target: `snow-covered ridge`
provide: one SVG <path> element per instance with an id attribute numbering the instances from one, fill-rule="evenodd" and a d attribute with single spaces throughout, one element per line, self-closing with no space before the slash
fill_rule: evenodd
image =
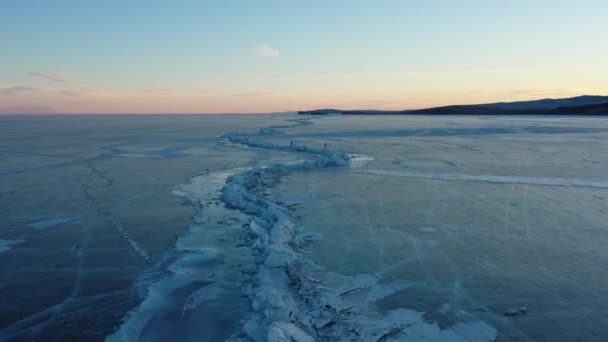
<path id="1" fill-rule="evenodd" d="M 237 299 L 230 304 L 226 298 L 240 297 L 240 290 L 235 288 L 232 281 L 233 273 L 239 273 L 241 269 L 225 268 L 225 264 L 245 264 L 250 262 L 244 253 L 235 253 L 215 241 L 231 234 L 239 226 L 233 211 L 229 210 L 219 201 L 224 184 L 230 175 L 242 172 L 247 168 L 238 168 L 214 172 L 194 177 L 174 189 L 173 193 L 187 201 L 197 209 L 189 228 L 182 236 L 176 237 L 176 248 L 161 260 L 159 267 L 142 276 L 137 287 L 141 289 L 143 300 L 141 304 L 130 312 L 121 326 L 115 333 L 107 337 L 107 341 L 123 342 L 145 340 L 151 337 L 158 339 L 168 334 L 177 340 L 181 338 L 172 326 L 160 326 L 155 323 L 176 305 L 181 305 L 182 313 L 181 320 L 188 320 L 191 316 L 191 311 L 203 302 L 207 304 L 214 301 L 220 302 L 225 311 L 238 311 L 230 305 L 240 305 Z M 195 333 L 191 326 L 185 325 L 177 328 L 182 335 L 187 336 Z M 220 224 L 221 220 L 233 220 L 235 225 Z M 224 312 L 215 312 L 217 319 L 223 319 Z M 192 292 L 180 293 L 184 288 L 190 288 Z M 214 241 L 216 248 L 210 247 L 208 241 Z M 209 325 L 213 323 L 201 322 L 198 324 Z"/>
<path id="2" fill-rule="evenodd" d="M 235 336 L 234 340 L 248 339 L 256 341 L 316 341 L 316 334 L 312 333 L 313 324 L 306 303 L 302 302 L 298 292 L 292 287 L 301 281 L 296 267 L 303 259 L 298 247 L 306 243 L 308 237 L 300 235 L 299 221 L 292 215 L 288 209 L 265 199 L 261 194 L 290 172 L 316 168 L 345 166 L 349 165 L 350 156 L 343 152 L 292 145 L 284 146 L 258 141 L 246 135 L 225 135 L 230 141 L 252 147 L 305 153 L 310 159 L 296 164 L 275 164 L 270 166 L 257 168 L 229 177 L 224 187 L 222 199 L 228 205 L 241 210 L 252 217 L 248 227 L 257 238 L 251 246 L 258 258 L 254 282 L 248 292 L 255 313 L 243 325 L 244 336 Z M 261 130 L 261 134 L 283 134 L 274 127 L 268 130 Z M 308 120 L 297 119 L 295 126 L 307 124 Z"/>
<path id="3" fill-rule="evenodd" d="M 266 199 L 264 194 L 288 173 L 326 167 L 359 166 L 371 161 L 370 157 L 349 154 L 339 151 L 311 148 L 306 146 L 280 145 L 260 141 L 249 135 L 224 135 L 229 141 L 253 147 L 302 153 L 307 157 L 306 161 L 291 165 L 278 164 L 257 168 L 229 177 L 223 189 L 222 199 L 227 205 L 239 209 L 252 217 L 248 227 L 256 237 L 251 247 L 257 257 L 253 281 L 247 291 L 254 313 L 243 321 L 243 333 L 234 335 L 231 340 L 236 341 L 380 341 L 421 340 L 446 341 L 489 341 L 495 338 L 496 330 L 483 322 L 475 321 L 455 324 L 451 329 L 441 329 L 434 323 L 429 323 L 424 320 L 421 313 L 401 308 L 382 314 L 375 308 L 375 301 L 407 288 L 407 284 L 383 285 L 379 275 L 364 275 L 349 277 L 329 272 L 308 260 L 306 246 L 315 238 L 302 233 L 300 222 L 289 209 Z M 282 134 L 275 126 L 268 130 L 262 130 L 261 134 Z M 307 120 L 298 119 L 295 126 L 304 124 Z"/>
<path id="4" fill-rule="evenodd" d="M 288 174 L 326 167 L 360 167 L 374 160 L 368 156 L 296 145 L 279 145 L 260 140 L 269 135 L 284 134 L 280 129 L 312 124 L 312 119 L 293 119 L 294 125 L 275 126 L 260 130 L 258 134 L 226 134 L 219 141 L 256 148 L 291 152 L 299 156 L 298 160 L 251 168 L 241 168 L 210 173 L 194 177 L 175 189 L 175 194 L 187 200 L 197 209 L 187 233 L 176 238 L 176 248 L 155 272 L 139 282 L 145 289 L 144 299 L 137 309 L 132 310 L 123 324 L 108 340 L 113 341 L 161 340 L 165 337 L 177 340 L 195 337 L 204 340 L 218 340 L 212 331 L 235 331 L 228 341 L 392 341 L 409 340 L 456 341 L 488 341 L 495 337 L 496 331 L 485 323 L 472 319 L 445 329 L 424 320 L 423 313 L 405 309 L 380 312 L 376 306 L 376 301 L 408 288 L 408 282 L 383 283 L 381 274 L 363 274 L 352 277 L 330 272 L 310 260 L 307 247 L 318 237 L 303 233 L 301 222 L 290 209 L 269 199 L 269 190 Z M 227 317 L 236 324 L 229 328 L 222 323 Z M 181 316 L 175 317 L 174 308 L 179 308 Z"/>

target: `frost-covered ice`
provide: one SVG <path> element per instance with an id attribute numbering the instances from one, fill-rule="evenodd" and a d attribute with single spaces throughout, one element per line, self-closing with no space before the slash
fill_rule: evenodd
<path id="1" fill-rule="evenodd" d="M 192 215 L 198 210 L 188 200 L 171 193 L 175 187 L 193 176 L 255 165 L 260 161 L 277 160 L 286 153 L 252 150 L 239 145 L 227 145 L 219 137 L 227 132 L 256 132 L 259 128 L 284 122 L 284 118 L 271 115 L 233 116 L 90 116 L 72 116 L 12 117 L 0 124 L 0 209 L 0 239 L 5 240 L 0 257 L 0 340 L 101 340 L 118 328 L 126 315 L 146 297 L 148 285 L 159 283 L 169 272 L 168 267 L 174 259 L 176 239 L 186 232 Z M 174 313 L 169 306 L 152 317 L 158 330 L 146 329 L 142 338 L 160 334 L 168 326 L 155 323 Z M 202 339 L 213 339 L 212 329 L 207 328 L 197 334 Z M 191 288 L 179 290 L 171 300 L 182 298 Z M 213 322 L 228 322 L 234 318 L 217 315 Z M 230 330 L 219 324 L 214 331 Z M 227 224 L 215 223 L 218 232 Z M 218 247 L 217 240 L 206 243 Z M 66 223 L 67 216 L 77 218 Z M 177 331 L 184 326 L 172 325 Z M 237 304 L 248 305 L 244 299 Z M 240 298 L 240 288 L 234 297 Z M 224 234 L 217 239 L 228 239 Z M 242 311 L 238 306 L 231 311 Z M 20 239 L 28 242 L 16 244 Z M 197 325 L 212 326 L 204 322 Z"/>
<path id="2" fill-rule="evenodd" d="M 0 239 L 0 253 L 8 251 L 12 248 L 11 247 L 21 244 L 27 241 L 23 240 L 12 240 Z"/>
<path id="3" fill-rule="evenodd" d="M 162 142 L 147 137 L 136 144 L 128 141 L 101 147 L 107 155 L 61 160 L 51 165 L 22 167 L 18 174 L 78 165 L 96 178 L 76 187 L 91 207 L 55 209 L 24 221 L 25 215 L 16 215 L 12 225 L 29 227 L 2 238 L 29 242 L 1 253 L 16 260 L 16 255 L 46 248 L 38 242 L 66 229 L 53 243 L 64 242 L 65 252 L 77 261 L 67 270 L 54 260 L 47 270 L 76 273 L 71 292 L 62 302 L 0 330 L 0 337 L 21 337 L 36 328 L 36 337 L 63 336 L 55 330 L 63 323 L 90 324 L 76 318 L 105 310 L 105 317 L 117 328 L 104 331 L 109 341 L 220 341 L 397 341 L 600 340 L 607 332 L 608 302 L 603 291 L 608 285 L 604 272 L 608 187 L 606 150 L 608 126 L 593 118 L 475 117 L 267 117 L 263 120 L 251 115 L 248 126 L 231 128 L 223 122 L 201 137 L 191 127 L 196 117 L 188 118 L 181 131 Z M 130 268 L 128 288 L 92 294 L 88 284 L 115 278 Z M 163 218 L 177 210 L 175 203 L 154 204 L 145 198 L 161 199 L 159 192 L 180 202 L 188 219 L 163 225 Z M 76 221 L 64 222 L 53 212 L 83 212 Z M 93 222 L 92 213 L 103 222 L 103 229 L 93 231 L 87 223 Z M 131 173 L 131 178 L 120 178 L 107 163 L 111 160 L 122 172 Z M 134 178 L 150 175 L 145 186 L 129 187 Z M 138 231 L 136 223 L 149 215 L 155 217 Z M 151 207 L 137 217 L 136 202 Z M 109 304 L 129 298 L 131 306 Z M 92 278 L 88 275 L 104 271 L 105 277 Z M 158 177 L 169 177 L 157 188 Z M 36 227 L 63 227 L 59 229 L 30 229 Z M 69 329 L 71 336 L 87 336 Z M 115 255 L 130 261 L 125 265 Z M 103 192 L 115 187 L 123 191 Z M 518 315 L 504 315 L 514 309 Z"/>
<path id="4" fill-rule="evenodd" d="M 446 334 L 466 331 L 476 338 L 506 340 L 600 340 L 606 333 L 607 298 L 601 289 L 608 285 L 608 279 L 602 275 L 601 265 L 606 258 L 601 241 L 606 242 L 605 224 L 608 213 L 606 209 L 608 160 L 602 151 L 608 146 L 605 124 L 600 119 L 538 118 L 414 117 L 330 117 L 315 121 L 315 125 L 294 129 L 282 139 L 312 142 L 331 138 L 331 147 L 371 156 L 373 160 L 358 168 L 335 170 L 318 170 L 289 176 L 275 190 L 276 200 L 289 205 L 302 220 L 303 230 L 321 238 L 311 245 L 309 256 L 326 270 L 351 278 L 369 274 L 379 279 L 379 284 L 393 291 L 379 297 L 367 313 L 379 312 L 385 317 L 406 310 L 421 314 L 425 323 L 436 324 Z M 417 335 L 411 335 L 404 331 L 409 340 L 424 339 Z M 518 315 L 504 315 L 515 307 Z M 390 334 L 386 340 L 398 340 L 399 336 Z M 428 340 L 432 330 L 424 325 Z M 526 314 L 518 314 L 523 306 Z"/>
<path id="5" fill-rule="evenodd" d="M 175 251 L 168 257 L 166 274 L 159 278 L 155 277 L 149 280 L 145 276 L 140 282 L 140 286 L 146 294 L 143 302 L 129 314 L 125 322 L 118 331 L 108 337 L 107 341 L 130 341 L 167 338 L 188 340 L 195 336 L 208 340 L 216 340 L 227 336 L 232 329 L 230 321 L 239 320 L 234 311 L 245 310 L 245 303 L 240 298 L 238 277 L 240 268 L 233 265 L 239 263 L 244 267 L 250 262 L 246 254 L 235 250 L 234 241 L 217 241 L 233 235 L 235 230 L 240 230 L 240 223 L 242 219 L 238 213 L 225 207 L 220 203 L 221 191 L 228 177 L 244 169 L 219 171 L 191 178 L 184 184 L 175 189 L 174 193 L 192 204 L 198 210 L 185 234 L 176 239 Z M 176 319 L 171 319 L 170 315 L 177 305 L 180 316 Z M 232 223 L 227 225 L 223 224 L 224 221 Z"/>
<path id="6" fill-rule="evenodd" d="M 78 217 L 55 217 L 27 224 L 28 227 L 30 227 L 34 229 L 45 229 L 54 227 L 62 224 L 71 222 L 79 220 L 78 219 Z"/>
<path id="7" fill-rule="evenodd" d="M 608 189 L 608 180 L 603 180 L 568 178 L 542 177 L 543 176 L 533 177 L 510 176 L 490 175 L 474 175 L 442 173 L 407 171 L 384 170 L 374 169 L 360 171 L 360 173 L 374 175 L 424 179 L 437 180 L 447 180 L 469 182 L 480 182 L 504 184 L 529 185 L 559 186 L 566 187 L 580 187 Z"/>
<path id="8" fill-rule="evenodd" d="M 305 155 L 306 160 L 299 163 L 289 163 L 275 164 L 235 174 L 227 178 L 222 197 L 223 201 L 231 207 L 237 208 L 251 217 L 248 227 L 256 238 L 251 244 L 252 251 L 257 255 L 250 286 L 246 292 L 251 302 L 252 312 L 242 320 L 242 332 L 233 334 L 232 339 L 239 340 L 245 338 L 257 341 L 275 341 L 292 340 L 299 341 L 330 340 L 388 340 L 409 339 L 483 341 L 492 340 L 497 332 L 484 322 L 459 323 L 448 329 L 441 329 L 436 324 L 426 322 L 420 313 L 405 309 L 395 310 L 383 314 L 374 308 L 376 302 L 406 288 L 407 284 L 386 286 L 379 284 L 382 278 L 371 275 L 350 277 L 329 272 L 309 261 L 305 248 L 312 236 L 302 235 L 299 219 L 291 214 L 289 209 L 264 198 L 266 191 L 276 185 L 281 178 L 291 173 L 329 167 L 359 167 L 371 162 L 373 158 L 358 154 L 348 154 L 323 147 L 323 149 L 296 144 L 283 145 L 263 142 L 246 135 L 227 135 L 230 141 L 257 148 L 288 151 Z M 276 127 L 271 130 L 261 130 L 262 135 L 279 134 Z M 308 121 L 300 119 L 292 126 L 297 127 Z"/>

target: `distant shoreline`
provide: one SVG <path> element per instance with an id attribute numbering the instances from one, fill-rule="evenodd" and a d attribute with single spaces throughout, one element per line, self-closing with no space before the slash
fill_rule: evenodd
<path id="1" fill-rule="evenodd" d="M 485 104 L 461 105 L 454 105 L 422 109 L 393 111 L 375 110 L 351 110 L 329 109 L 320 109 L 305 111 L 299 111 L 298 115 L 594 115 L 601 116 L 608 115 L 608 96 L 600 96 L 584 95 L 576 97 L 560 99 L 544 99 L 527 101 L 509 102 L 504 102 Z"/>

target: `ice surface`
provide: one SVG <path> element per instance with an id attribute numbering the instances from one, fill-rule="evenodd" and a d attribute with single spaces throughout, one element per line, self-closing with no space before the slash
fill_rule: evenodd
<path id="1" fill-rule="evenodd" d="M 302 220 L 303 231 L 323 237 L 311 245 L 309 254 L 313 261 L 330 272 L 356 278 L 363 274 L 375 274 L 386 293 L 364 312 L 371 313 L 378 309 L 383 316 L 400 309 L 420 313 L 426 322 L 433 322 L 446 334 L 470 332 L 470 338 L 509 340 L 600 340 L 605 333 L 607 304 L 600 289 L 608 285 L 600 266 L 607 258 L 602 246 L 608 237 L 604 228 L 608 213 L 606 209 L 608 160 L 602 152 L 608 145 L 604 121 L 591 118 L 572 119 L 563 117 L 547 118 L 522 117 L 514 118 L 449 117 L 367 118 L 328 117 L 316 121 L 314 126 L 296 128 L 276 141 L 292 140 L 318 143 L 330 139 L 332 147 L 371 156 L 373 160 L 356 169 L 318 170 L 288 176 L 275 192 L 277 201 L 287 203 Z M 366 297 L 367 290 L 347 293 L 358 299 Z M 385 339 L 399 340 L 394 329 Z M 512 308 L 518 315 L 505 316 Z M 409 335 L 410 340 L 420 339 L 420 335 Z"/>
<path id="2" fill-rule="evenodd" d="M 28 224 L 27 226 L 36 229 L 45 229 L 49 228 L 66 223 L 79 220 L 78 219 L 78 217 L 53 217 L 55 218 L 51 218 L 44 220 Z"/>
<path id="3" fill-rule="evenodd" d="M 401 171 L 373 169 L 363 170 L 358 172 L 373 175 L 413 178 L 436 180 L 445 180 L 469 182 L 480 182 L 504 184 L 535 185 L 573 187 L 582 187 L 603 189 L 608 188 L 608 180 L 581 179 L 571 178 L 537 177 L 506 176 L 494 175 L 471 175 L 461 174 L 439 173 L 428 173 L 412 171 Z"/>
<path id="4" fill-rule="evenodd" d="M 12 246 L 15 246 L 23 243 L 27 241 L 23 240 L 10 240 L 0 239 L 0 253 L 5 252 L 10 250 Z"/>
<path id="5" fill-rule="evenodd" d="M 255 238 L 249 244 L 254 259 L 253 268 L 242 269 L 245 292 L 251 302 L 251 311 L 241 318 L 242 328 L 235 331 L 230 339 L 239 340 L 245 338 L 255 341 L 310 341 L 322 339 L 337 340 L 384 340 L 395 337 L 404 338 L 427 338 L 437 340 L 488 340 L 494 337 L 495 331 L 485 323 L 459 323 L 460 330 L 441 329 L 435 324 L 424 321 L 421 313 L 404 310 L 394 310 L 384 314 L 374 309 L 374 303 L 408 287 L 407 283 L 384 285 L 379 283 L 382 278 L 372 274 L 353 277 L 332 273 L 308 261 L 305 238 L 301 238 L 300 221 L 284 206 L 266 199 L 267 190 L 277 185 L 285 175 L 321 168 L 347 166 L 360 167 L 372 161 L 368 156 L 351 154 L 325 148 L 316 148 L 291 142 L 284 145 L 262 141 L 255 135 L 231 134 L 223 136 L 231 142 L 254 148 L 292 152 L 301 156 L 302 160 L 272 164 L 240 172 L 236 170 L 196 177 L 174 192 L 192 202 L 201 204 L 215 200 L 222 185 L 221 198 L 228 208 L 201 208 L 191 225 L 189 233 L 178 240 L 177 249 L 189 252 L 179 255 L 169 267 L 171 274 L 149 287 L 146 300 L 130 316 L 117 333 L 108 340 L 132 340 L 140 338 L 144 332 L 154 329 L 154 318 L 172 303 L 166 302 L 181 288 L 187 287 L 196 280 L 203 264 L 219 258 L 218 254 L 198 245 L 186 248 L 179 242 L 196 237 L 211 219 L 228 215 L 229 208 L 235 208 L 250 216 L 247 226 Z M 197 307 L 208 307 L 209 302 L 229 293 L 230 284 L 217 279 L 230 270 L 226 265 L 215 269 L 213 280 L 205 277 L 199 279 L 212 285 L 199 286 L 183 303 L 182 320 L 189 320 L 190 312 Z M 262 136 L 279 135 L 278 129 L 308 125 L 309 120 L 297 119 L 293 124 L 260 131 Z M 222 253 L 223 258 L 234 257 L 230 254 Z"/>
<path id="6" fill-rule="evenodd" d="M 191 338 L 197 336 L 211 340 L 230 333 L 230 326 L 223 326 L 219 323 L 223 320 L 236 320 L 234 310 L 243 310 L 244 303 L 239 300 L 238 286 L 230 273 L 239 271 L 217 266 L 232 262 L 247 263 L 247 257 L 238 252 L 227 255 L 227 251 L 215 239 L 229 235 L 227 231 L 218 231 L 214 234 L 206 230 L 215 223 L 235 217 L 238 223 L 238 215 L 218 203 L 222 189 L 228 177 L 243 170 L 238 168 L 233 170 L 219 171 L 191 178 L 184 184 L 175 189 L 174 193 L 199 208 L 186 233 L 177 239 L 176 248 L 168 266 L 168 274 L 148 284 L 143 279 L 141 285 L 146 291 L 145 300 L 131 312 L 125 322 L 118 331 L 108 337 L 107 341 L 130 341 L 142 339 L 158 339 L 164 336 Z M 180 314 L 178 321 L 166 322 L 159 326 L 157 321 L 170 314 L 171 310 L 177 310 Z M 205 334 L 200 333 L 201 324 L 209 325 Z M 201 307 L 207 310 L 214 308 L 213 312 L 200 313 Z M 232 226 L 226 226 L 219 229 L 229 230 Z M 223 328 L 227 331 L 215 331 Z"/>
<path id="7" fill-rule="evenodd" d="M 113 341 L 384 341 L 599 340 L 606 334 L 608 304 L 602 289 L 608 287 L 604 274 L 607 183 L 607 126 L 597 119 L 557 117 L 329 117 L 317 118 L 252 116 L 236 121 L 205 118 L 196 129 L 197 117 L 186 118 L 172 133 L 157 135 L 138 130 L 119 131 L 99 147 L 68 150 L 61 154 L 51 149 L 8 159 L 0 167 L 9 215 L 0 243 L 2 280 L 8 293 L 44 298 L 30 287 L 19 292 L 17 279 L 49 279 L 46 294 L 56 286 L 69 294 L 56 297 L 41 310 L 25 309 L 26 316 L 15 321 L 18 304 L 6 295 L 7 311 L 0 338 L 104 338 Z M 23 189 L 44 185 L 37 173 L 59 180 L 64 169 L 70 170 L 70 179 L 49 191 L 58 202 L 30 190 L 31 207 L 25 204 Z M 133 122 L 153 132 L 165 132 L 163 117 Z M 66 221 L 55 213 L 78 213 L 78 219 Z M 82 144 L 58 142 L 58 150 Z M 62 288 L 53 278 L 64 276 Z M 110 323 L 115 329 L 95 327 Z"/>
<path id="8" fill-rule="evenodd" d="M 256 164 L 258 160 L 280 158 L 282 153 L 250 150 L 239 145 L 227 146 L 218 137 L 227 132 L 255 132 L 261 127 L 284 122 L 283 118 L 267 115 L 237 116 L 69 116 L 15 117 L 0 126 L 0 172 L 0 240 L 24 240 L 28 242 L 12 246 L 0 254 L 0 300 L 2 307 L 0 314 L 0 340 L 101 340 L 119 327 L 125 315 L 145 298 L 147 285 L 156 283 L 166 275 L 175 252 L 176 237 L 183 235 L 196 208 L 171 192 L 177 185 L 194 176 Z M 215 330 L 207 328 L 201 339 L 230 328 L 219 324 Z M 218 316 L 209 322 L 228 322 L 235 317 Z M 236 309 L 233 305 L 230 310 L 237 312 L 247 305 L 242 299 Z M 130 158 L 127 153 L 147 155 L 153 158 Z M 158 330 L 144 332 L 142 336 L 148 337 L 164 328 L 159 326 Z M 172 298 L 177 300 L 190 289 L 183 289 Z M 59 223 L 60 219 L 74 216 L 77 220 Z M 155 319 L 163 321 L 163 314 L 159 313 Z M 234 296 L 240 298 L 240 288 Z M 227 239 L 225 234 L 215 238 Z"/>
<path id="9" fill-rule="evenodd" d="M 378 283 L 382 278 L 372 275 L 362 275 L 352 278 L 330 273 L 309 262 L 305 251 L 296 242 L 296 235 L 299 231 L 299 220 L 291 214 L 289 209 L 278 204 L 268 201 L 261 196 L 267 188 L 275 186 L 280 179 L 292 172 L 329 167 L 344 166 L 361 167 L 374 159 L 363 155 L 345 153 L 324 148 L 320 149 L 297 144 L 282 145 L 263 142 L 241 135 L 227 135 L 228 140 L 252 147 L 279 150 L 287 150 L 304 154 L 311 159 L 298 164 L 277 164 L 248 171 L 229 177 L 223 191 L 223 200 L 229 205 L 239 209 L 252 217 L 250 228 L 257 238 L 252 245 L 263 261 L 259 263 L 253 286 L 249 292 L 254 312 L 244 324 L 243 329 L 249 338 L 255 341 L 281 341 L 285 340 L 308 341 L 323 339 L 334 340 L 385 340 L 393 337 L 451 341 L 458 340 L 492 340 L 495 336 L 495 330 L 483 322 L 459 323 L 458 330 L 440 329 L 435 325 L 424 321 L 421 314 L 407 311 L 392 311 L 387 314 L 382 314 L 374 309 L 375 302 L 407 287 L 407 284 L 385 286 Z M 281 127 L 286 128 L 303 126 L 308 120 L 297 120 L 293 126 Z M 343 296 L 360 291 L 366 292 L 365 296 Z M 263 131 L 263 135 L 274 135 L 275 131 Z"/>

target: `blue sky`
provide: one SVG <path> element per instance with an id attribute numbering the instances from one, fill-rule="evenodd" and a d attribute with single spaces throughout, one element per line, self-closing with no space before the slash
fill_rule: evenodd
<path id="1" fill-rule="evenodd" d="M 430 105 L 577 95 L 583 93 L 606 94 L 608 90 L 608 47 L 606 43 L 608 2 L 604 1 L 299 1 L 54 1 L 7 0 L 0 2 L 0 107 L 43 106 L 66 112 L 266 112 L 330 106 L 348 108 L 412 108 Z"/>

